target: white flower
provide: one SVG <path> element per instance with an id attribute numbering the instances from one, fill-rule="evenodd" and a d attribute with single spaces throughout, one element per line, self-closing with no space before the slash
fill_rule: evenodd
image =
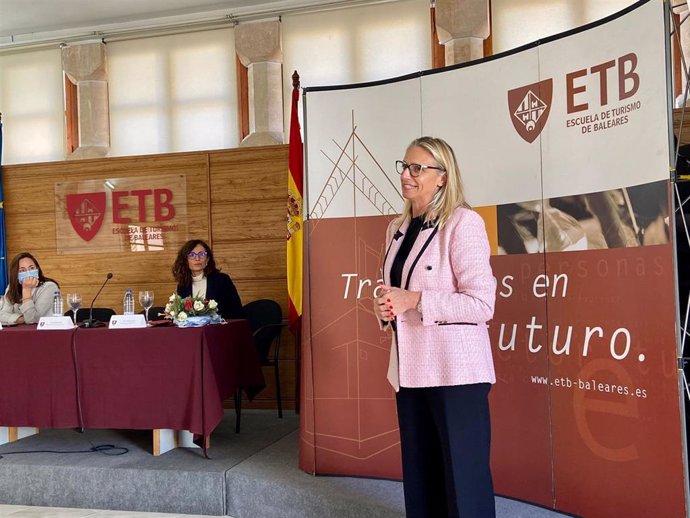
<path id="1" fill-rule="evenodd" d="M 177 319 L 180 321 L 184 321 L 188 318 L 187 314 L 183 311 L 178 314 Z"/>
<path id="2" fill-rule="evenodd" d="M 170 316 L 174 317 L 176 314 L 177 313 L 173 310 L 172 310 L 169 312 Z"/>
<path id="3" fill-rule="evenodd" d="M 174 306 L 170 303 L 169 303 L 167 304 L 166 304 L 164 312 L 169 313 L 172 311 L 173 307 Z"/>
<path id="4" fill-rule="evenodd" d="M 204 309 L 204 305 L 202 301 L 198 300 L 196 300 L 195 302 L 194 300 L 193 309 L 196 311 L 200 311 Z"/>
<path id="5" fill-rule="evenodd" d="M 177 296 L 176 294 L 172 294 L 169 298 L 170 303 L 171 302 L 174 302 Z"/>
<path id="6" fill-rule="evenodd" d="M 208 301 L 208 308 L 212 310 L 217 308 L 218 305 L 216 301 L 212 299 Z"/>

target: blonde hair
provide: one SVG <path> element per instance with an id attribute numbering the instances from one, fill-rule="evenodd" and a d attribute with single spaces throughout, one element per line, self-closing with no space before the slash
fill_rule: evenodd
<path id="1" fill-rule="evenodd" d="M 423 149 L 429 153 L 441 168 L 445 169 L 446 181 L 434 194 L 425 214 L 425 223 L 432 222 L 437 219 L 437 224 L 441 230 L 456 208 L 461 207 L 471 208 L 465 200 L 460 170 L 453 150 L 449 144 L 441 139 L 428 136 L 423 136 L 412 141 L 406 150 L 416 147 Z M 406 200 L 402 213 L 397 223 L 402 224 L 407 217 L 412 217 L 412 205 L 410 201 Z"/>

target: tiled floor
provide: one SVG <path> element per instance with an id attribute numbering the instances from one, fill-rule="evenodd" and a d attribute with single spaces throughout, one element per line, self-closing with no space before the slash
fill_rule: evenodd
<path id="1" fill-rule="evenodd" d="M 151 518 L 212 518 L 204 515 L 191 515 L 118 511 L 98 510 L 44 507 L 5 505 L 0 504 L 0 517 L 25 518 L 83 518 L 87 517 L 92 518 Z"/>

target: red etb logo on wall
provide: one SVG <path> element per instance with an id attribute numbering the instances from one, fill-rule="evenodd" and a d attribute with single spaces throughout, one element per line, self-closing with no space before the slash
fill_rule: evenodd
<path id="1" fill-rule="evenodd" d="M 93 239 L 100 229 L 103 223 L 106 206 L 106 196 L 104 192 L 95 192 L 91 193 L 70 194 L 66 196 L 66 201 L 68 216 L 73 228 L 82 239 L 86 241 Z"/>
<path id="2" fill-rule="evenodd" d="M 553 90 L 553 80 L 549 79 L 508 91 L 508 102 L 511 120 L 518 134 L 528 143 L 532 143 L 541 132 L 546 123 L 550 112 Z"/>
<path id="3" fill-rule="evenodd" d="M 55 206 L 57 249 L 59 254 L 74 253 L 108 253 L 174 250 L 187 240 L 188 223 L 187 218 L 186 175 L 139 175 L 141 176 L 59 182 L 55 184 Z"/>

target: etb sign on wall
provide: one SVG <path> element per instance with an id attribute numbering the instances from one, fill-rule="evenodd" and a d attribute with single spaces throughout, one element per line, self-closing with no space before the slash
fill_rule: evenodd
<path id="1" fill-rule="evenodd" d="M 80 253 L 100 253 L 153 251 L 176 249 L 187 240 L 188 233 L 186 187 L 186 178 L 183 174 L 162 176 L 114 178 L 73 182 L 55 183 L 55 202 L 57 250 L 59 254 Z"/>

